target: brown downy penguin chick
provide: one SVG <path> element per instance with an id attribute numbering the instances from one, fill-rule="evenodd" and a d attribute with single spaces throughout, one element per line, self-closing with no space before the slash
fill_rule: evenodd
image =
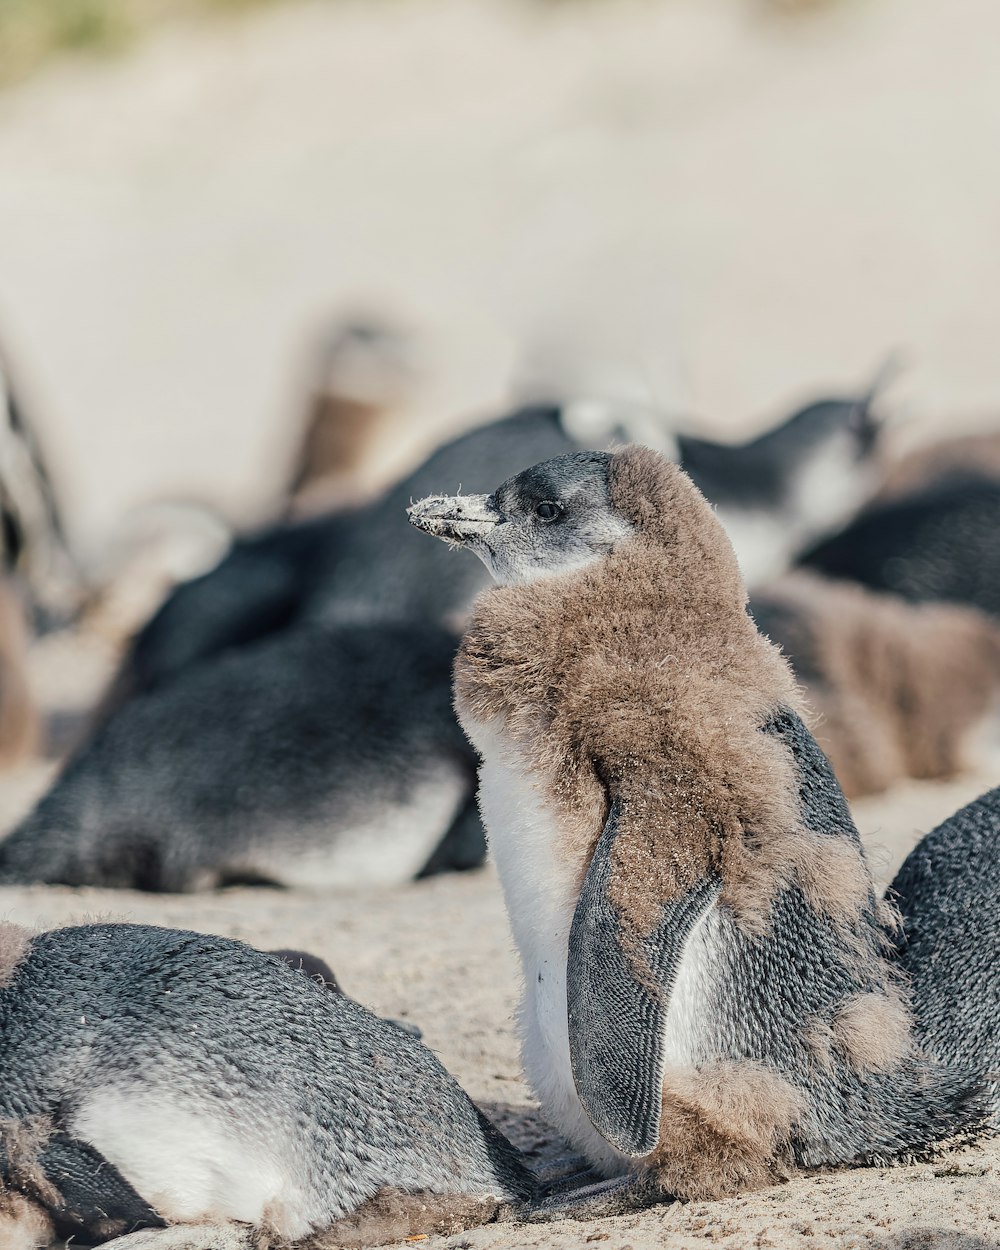
<path id="1" fill-rule="evenodd" d="M 706 1199 L 775 1182 L 804 1167 L 892 1160 L 977 1131 L 985 1110 L 977 1077 L 924 1060 L 914 1041 L 904 992 L 885 956 L 886 939 L 858 835 L 831 768 L 797 715 L 798 697 L 788 666 L 751 621 L 734 553 L 710 507 L 681 470 L 647 448 L 631 447 L 612 454 L 581 453 L 535 465 L 486 496 L 432 497 L 411 507 L 414 525 L 482 557 L 500 585 L 479 597 L 455 665 L 458 714 L 481 755 L 480 800 L 523 966 L 525 990 L 520 1013 L 525 1067 L 545 1115 L 604 1176 L 628 1175 L 622 1188 Z"/>
<path id="2" fill-rule="evenodd" d="M 979 480 L 1000 481 L 1000 431 L 994 430 L 989 432 L 963 435 L 931 443 L 914 449 L 888 464 L 880 487 L 872 502 L 876 504 L 899 499 L 933 488 Z"/>
<path id="3" fill-rule="evenodd" d="M 798 572 L 751 596 L 750 612 L 761 632 L 782 649 L 802 685 L 815 720 L 814 735 L 832 764 L 841 787 L 849 798 L 878 793 L 903 778 L 941 779 L 951 777 L 972 765 L 978 740 L 995 716 L 1000 690 L 1000 628 L 993 619 L 974 609 L 944 604 L 913 605 L 893 595 L 876 593 L 860 586 Z"/>
<path id="4" fill-rule="evenodd" d="M 303 516 L 359 504 L 369 497 L 379 483 L 367 480 L 374 452 L 387 427 L 414 387 L 417 371 L 412 358 L 412 346 L 404 332 L 368 319 L 338 324 L 319 354 L 318 366 L 310 388 L 305 426 L 288 487 L 291 515 Z"/>

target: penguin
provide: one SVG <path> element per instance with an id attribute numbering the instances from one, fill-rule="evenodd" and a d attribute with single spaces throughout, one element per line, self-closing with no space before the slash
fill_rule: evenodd
<path id="1" fill-rule="evenodd" d="M 910 604 L 894 595 L 872 592 L 860 586 L 798 571 L 752 594 L 748 608 L 759 630 L 782 650 L 802 686 L 815 725 L 814 733 L 848 799 L 878 793 L 904 778 L 946 779 L 972 766 L 983 738 L 994 728 L 1000 696 L 1000 624 L 977 610 L 950 604 Z"/>
<path id="2" fill-rule="evenodd" d="M 485 841 L 475 801 L 475 758 L 450 709 L 450 671 L 458 639 L 447 630 L 411 623 L 303 625 L 193 667 L 174 682 L 131 701 L 79 748 L 32 811 L 0 844 L 0 882 L 42 882 L 179 892 L 250 882 L 315 889 L 397 885 L 434 872 L 477 867 L 485 857 Z"/>
<path id="3" fill-rule="evenodd" d="M 404 479 L 364 506 L 278 525 L 239 539 L 214 570 L 177 587 L 132 641 L 102 705 L 103 718 L 131 696 L 166 681 L 190 664 L 285 629 L 292 621 L 402 618 L 455 622 L 489 581 L 485 571 L 420 543 L 401 520 L 405 506 L 447 480 L 477 492 L 537 461 L 590 446 L 626 441 L 633 437 L 680 460 L 719 509 L 753 581 L 786 567 L 792 557 L 845 521 L 873 485 L 880 429 L 869 395 L 853 400 L 822 401 L 807 407 L 752 442 L 734 447 L 688 436 L 677 438 L 665 417 L 634 405 L 571 399 L 557 404 L 539 402 L 462 435 L 437 450 Z"/>
<path id="4" fill-rule="evenodd" d="M 0 1100 L 0 1228 L 6 1245 L 46 1246 L 53 1236 L 128 1247 L 168 1245 L 174 1250 L 255 1250 L 260 1246 L 365 1245 L 435 1231 L 456 1232 L 531 1200 L 537 1186 L 521 1157 L 421 1043 L 347 997 L 315 984 L 282 959 L 232 940 L 146 925 L 97 923 L 35 933 L 7 923 L 0 930 L 0 1053 L 4 1076 Z"/>
<path id="5" fill-rule="evenodd" d="M 888 934 L 856 828 L 831 768 L 802 721 L 797 690 L 786 662 L 753 625 L 734 552 L 709 505 L 681 469 L 647 448 L 560 456 L 509 479 L 489 495 L 430 496 L 409 510 L 415 527 L 480 556 L 498 584 L 477 599 L 455 663 L 455 708 L 480 757 L 480 802 L 524 974 L 520 1021 L 525 1072 L 548 1121 L 612 1184 L 685 1199 L 708 1199 L 779 1182 L 803 1168 L 883 1162 L 925 1154 L 945 1140 L 965 1140 L 982 1131 L 986 1097 L 979 1073 L 924 1057 L 915 1039 L 904 984 L 887 957 Z"/>
<path id="6" fill-rule="evenodd" d="M 836 534 L 802 554 L 800 566 L 832 578 L 857 582 L 873 590 L 890 592 L 912 602 L 953 602 L 977 608 L 995 617 L 1000 615 L 1000 556 L 996 536 L 1000 520 L 1000 482 L 984 477 L 933 482 L 919 490 L 872 505 Z"/>
<path id="7" fill-rule="evenodd" d="M 82 574 L 68 543 L 54 485 L 34 423 L 30 421 L 20 392 L 15 389 L 10 364 L 0 349 L 0 565 L 6 574 L 16 577 L 24 587 L 36 626 L 47 629 L 62 625 L 73 619 L 83 603 L 85 589 Z"/>
<path id="8" fill-rule="evenodd" d="M 997 946 L 1000 930 L 1000 887 L 996 867 L 1000 853 L 1000 788 L 991 789 L 928 833 L 907 857 L 888 890 L 900 914 L 901 925 L 896 944 L 898 964 L 909 981 L 918 1034 L 926 1052 L 944 1064 L 977 1069 L 988 1074 L 992 1127 L 1000 1131 L 1000 981 L 997 974 Z"/>
<path id="9" fill-rule="evenodd" d="M 881 374 L 863 393 L 855 397 L 832 397 L 811 402 L 752 440 L 734 444 L 713 442 L 683 434 L 678 435 L 676 460 L 715 507 L 735 549 L 745 582 L 753 589 L 788 569 L 798 555 L 846 524 L 876 491 L 882 474 L 881 451 L 882 421 L 874 405 L 884 380 Z"/>
<path id="10" fill-rule="evenodd" d="M 290 516 L 303 516 L 360 504 L 372 495 L 371 466 L 378 444 L 414 389 L 418 375 L 414 346 L 408 333 L 380 318 L 354 317 L 337 321 L 320 345 L 313 367 L 304 423 L 285 493 Z"/>

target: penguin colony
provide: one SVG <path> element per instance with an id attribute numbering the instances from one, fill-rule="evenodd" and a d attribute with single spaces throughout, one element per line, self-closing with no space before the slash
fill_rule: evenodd
<path id="1" fill-rule="evenodd" d="M 873 790 L 901 775 L 946 775 L 957 767 L 961 737 L 986 718 L 997 682 L 998 645 L 989 590 L 966 569 L 947 582 L 940 510 L 961 505 L 953 480 L 931 483 L 923 548 L 898 524 L 875 530 L 881 544 L 844 537 L 899 501 L 888 496 L 850 520 L 872 490 L 870 399 L 807 408 L 775 435 L 736 448 L 663 438 L 687 470 L 650 447 L 580 451 L 570 409 L 531 408 L 444 448 L 398 488 L 345 514 L 293 522 L 238 544 L 213 573 L 179 588 L 134 642 L 94 731 L 32 814 L 0 846 L 0 879 L 189 890 L 238 881 L 391 883 L 480 862 L 484 848 L 474 783 L 523 968 L 522 1041 L 525 1072 L 547 1119 L 590 1165 L 589 1184 L 546 1185 L 411 1032 L 343 996 L 329 967 L 302 951 L 263 952 L 227 939 L 138 925 L 91 923 L 43 933 L 0 925 L 0 1245 L 34 1250 L 59 1238 L 136 1250 L 321 1250 L 458 1230 L 491 1220 L 603 1214 L 670 1198 L 709 1199 L 780 1182 L 805 1169 L 909 1160 L 1000 1128 L 997 930 L 982 931 L 1000 901 L 985 864 L 1000 850 L 1000 791 L 987 794 L 923 839 L 880 901 L 838 779 L 812 734 L 790 665 L 754 620 L 791 653 L 815 696 L 867 685 L 856 644 L 831 643 L 811 607 L 839 589 L 762 591 L 747 611 L 744 568 L 768 576 L 811 542 L 808 565 L 854 576 L 880 593 L 850 589 L 857 637 L 911 638 L 909 611 L 932 651 L 957 638 L 978 658 L 939 676 L 953 708 L 935 724 L 932 706 L 879 728 L 902 761 L 850 786 Z M 485 494 L 430 495 L 409 507 L 412 526 L 480 557 L 452 556 L 415 534 L 413 552 L 389 538 L 408 498 L 458 479 L 488 488 L 489 461 L 541 460 Z M 332 465 L 321 404 L 293 487 L 304 496 Z M 823 463 L 853 480 L 846 500 L 821 499 L 802 482 Z M 951 600 L 905 608 L 881 592 L 902 558 L 912 601 Z M 920 645 L 898 661 L 919 702 Z M 220 807 L 219 770 L 252 783 Z M 316 711 L 339 700 L 358 720 L 334 727 Z M 962 536 L 984 534 L 990 505 L 961 519 Z M 448 675 L 457 644 L 453 694 L 466 742 L 448 711 Z M 396 764 L 396 791 L 376 785 L 387 759 Z M 746 471 L 739 489 L 726 458 L 740 452 Z M 767 510 L 781 520 L 765 543 Z"/>

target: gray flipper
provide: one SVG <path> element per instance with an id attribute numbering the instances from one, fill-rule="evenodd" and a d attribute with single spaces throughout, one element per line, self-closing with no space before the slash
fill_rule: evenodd
<path id="1" fill-rule="evenodd" d="M 32 1166 L 25 1171 L 9 1155 L 6 1143 L 0 1138 L 0 1175 L 4 1184 L 24 1193 L 47 1211 L 61 1236 L 72 1236 L 82 1232 L 88 1240 L 104 1241 L 110 1236 L 146 1227 L 163 1228 L 165 1222 L 110 1162 L 88 1143 L 56 1130 L 40 1150 Z"/>
<path id="2" fill-rule="evenodd" d="M 567 968 L 567 996 L 570 1055 L 576 1089 L 588 1117 L 604 1138 L 623 1153 L 638 1158 L 654 1149 L 659 1139 L 665 1057 L 664 1038 L 671 993 L 687 939 L 716 900 L 722 885 L 717 877 L 706 878 L 680 898 L 665 902 L 659 924 L 649 936 L 637 944 L 637 951 L 647 959 L 653 985 L 646 984 L 623 946 L 621 918 L 608 897 L 612 852 L 618 831 L 619 807 L 614 803 L 587 872 L 571 926 Z"/>

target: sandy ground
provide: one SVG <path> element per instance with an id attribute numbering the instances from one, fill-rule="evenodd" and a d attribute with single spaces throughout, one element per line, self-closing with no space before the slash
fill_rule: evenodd
<path id="1" fill-rule="evenodd" d="M 434 432 L 502 400 L 523 347 L 560 329 L 594 350 L 595 373 L 629 371 L 669 405 L 709 415 L 720 430 L 748 429 L 797 392 L 860 380 L 893 345 L 910 350 L 904 439 L 980 424 L 996 402 L 995 327 L 1000 319 L 1000 141 L 1000 80 L 994 70 L 1000 8 L 986 0 L 846 0 L 807 18 L 777 19 L 740 0 L 530 6 L 464 0 L 316 3 L 284 4 L 234 25 L 167 31 L 119 63 L 60 66 L 0 99 L 0 316 L 33 391 L 80 549 L 95 554 L 133 502 L 180 491 L 213 499 L 239 518 L 261 515 L 277 489 L 304 338 L 330 311 L 356 299 L 403 312 L 429 333 L 427 385 L 379 467 L 386 474 Z M 490 870 L 379 895 L 319 896 L 242 889 L 193 898 L 54 889 L 0 890 L 0 915 L 43 926 L 94 914 L 189 927 L 325 955 L 349 991 L 378 1011 L 415 1020 L 444 1062 L 520 1143 L 544 1160 L 560 1153 L 521 1082 L 512 1022 L 518 978 L 495 877 Z M 428 1247 L 608 1246 L 608 1250 L 721 1247 L 1000 1247 L 1000 1149 L 985 1146 L 912 1168 L 830 1174 L 724 1203 L 679 1205 L 596 1225 L 487 1227 Z M 856 807 L 875 872 L 885 881 L 920 834 L 997 779 L 989 769 L 949 785 L 910 785 Z M 46 638 L 31 657 L 37 688 L 63 739 L 101 686 L 113 657 L 98 639 Z M 7 826 L 46 784 L 51 762 L 0 779 L 0 825 Z"/>

